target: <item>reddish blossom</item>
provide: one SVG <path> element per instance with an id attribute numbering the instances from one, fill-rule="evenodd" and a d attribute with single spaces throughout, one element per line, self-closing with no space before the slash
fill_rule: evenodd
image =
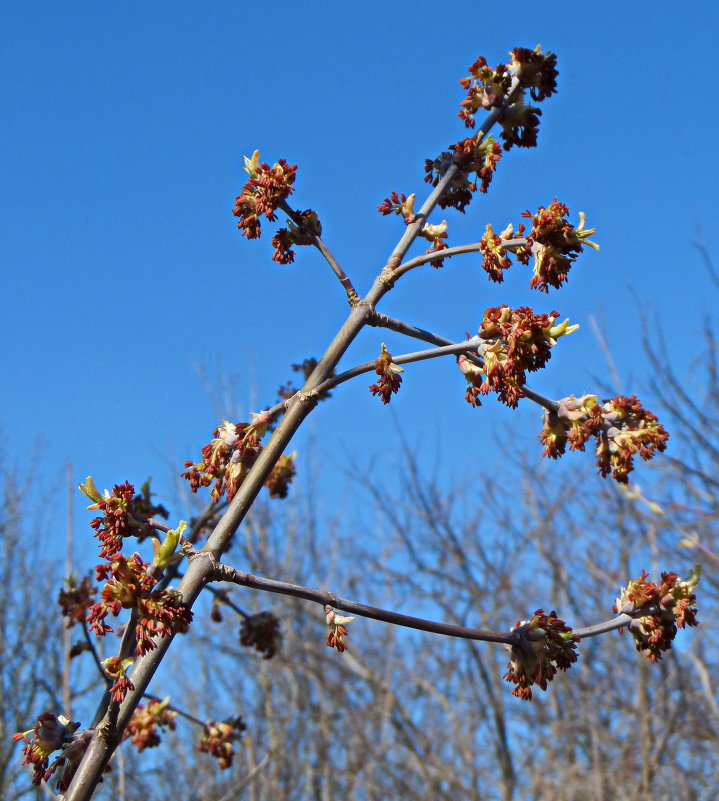
<path id="1" fill-rule="evenodd" d="M 93 519 L 90 524 L 102 544 L 100 552 L 101 559 L 121 550 L 123 538 L 130 535 L 128 523 L 128 513 L 133 511 L 134 486 L 128 482 L 121 485 L 114 485 L 111 497 L 105 490 L 105 497 L 88 507 L 91 511 L 97 509 L 102 511 L 104 516 Z"/>
<path id="2" fill-rule="evenodd" d="M 634 618 L 627 627 L 634 639 L 637 652 L 646 651 L 646 657 L 653 662 L 660 661 L 663 652 L 670 650 L 678 628 L 699 625 L 696 618 L 697 610 L 694 604 L 696 597 L 694 591 L 699 579 L 699 569 L 697 565 L 686 580 L 681 580 L 675 572 L 662 572 L 659 584 L 647 580 L 649 574 L 645 571 L 620 591 L 620 597 L 616 599 L 612 610 L 617 613 L 630 614 Z M 640 614 L 643 610 L 647 614 Z"/>
<path id="3" fill-rule="evenodd" d="M 329 628 L 326 640 L 326 647 L 335 648 L 341 653 L 345 651 L 348 646 L 346 640 L 348 633 L 346 625 L 354 620 L 354 617 L 344 616 L 338 615 L 329 604 L 324 607 L 326 622 Z"/>
<path id="4" fill-rule="evenodd" d="M 511 262 L 509 258 L 509 251 L 505 248 L 504 243 L 515 236 L 522 237 L 525 228 L 521 224 L 516 235 L 511 224 L 499 234 L 495 234 L 492 226 L 488 224 L 484 234 L 479 243 L 480 251 L 483 256 L 482 266 L 491 281 L 498 283 L 504 282 L 504 271 L 511 267 Z"/>
<path id="5" fill-rule="evenodd" d="M 448 248 L 444 240 L 447 238 L 447 222 L 443 221 L 439 224 L 425 224 L 420 232 L 420 236 L 428 240 L 432 245 L 425 254 L 438 253 Z M 433 267 L 438 268 L 442 266 L 443 261 L 443 257 L 433 259 L 429 262 Z"/>
<path id="6" fill-rule="evenodd" d="M 402 379 L 399 373 L 403 372 L 402 368 L 392 362 L 392 357 L 383 342 L 381 348 L 381 354 L 375 362 L 375 371 L 380 378 L 377 382 L 369 387 L 370 391 L 373 395 L 379 395 L 384 404 L 388 404 L 391 399 L 391 395 L 397 393 L 401 384 Z"/>
<path id="7" fill-rule="evenodd" d="M 76 722 L 71 722 L 62 716 L 57 716 L 46 711 L 37 718 L 38 722 L 35 727 L 27 731 L 14 734 L 12 739 L 16 742 L 23 740 L 27 743 L 22 750 L 26 757 L 22 765 L 33 765 L 33 784 L 37 786 L 44 780 L 48 782 L 54 773 L 58 791 L 63 792 L 67 790 L 81 760 L 93 735 L 93 730 L 77 731 L 80 725 Z M 49 757 L 56 750 L 60 751 L 59 756 L 50 764 Z"/>
<path id="8" fill-rule="evenodd" d="M 411 194 L 408 198 L 404 193 L 400 194 L 393 190 L 389 198 L 385 198 L 382 203 L 376 208 L 382 215 L 386 216 L 393 213 L 402 216 L 406 224 L 409 225 L 415 221 L 414 205 L 415 195 Z"/>
<path id="9" fill-rule="evenodd" d="M 540 206 L 536 214 L 526 211 L 521 215 L 532 220 L 532 228 L 526 238 L 526 244 L 517 250 L 517 257 L 523 264 L 528 264 L 531 256 L 534 260 L 533 276 L 530 282 L 530 287 L 547 293 L 549 285 L 559 289 L 567 279 L 568 273 L 578 255 L 586 245 L 598 250 L 599 246 L 587 238 L 596 232 L 596 228 L 585 230 L 585 217 L 583 212 L 579 213 L 579 224 L 576 228 L 565 218 L 569 212 L 568 206 L 555 200 L 547 207 Z"/>
<path id="10" fill-rule="evenodd" d="M 225 494 L 228 501 L 231 501 L 262 449 L 260 438 L 265 432 L 268 421 L 259 426 L 255 423 L 239 423 L 233 424 L 227 421 L 214 430 L 214 439 L 202 448 L 202 460 L 198 463 L 185 461 L 186 470 L 182 473 L 182 477 L 188 479 L 193 492 L 214 482 L 212 497 L 217 503 Z"/>
<path id="11" fill-rule="evenodd" d="M 122 659 L 119 657 L 111 657 L 102 661 L 102 664 L 107 675 L 116 681 L 109 691 L 113 702 L 120 703 L 124 700 L 128 692 L 135 689 L 134 685 L 131 680 L 127 677 L 126 672 L 133 662 L 133 659 Z"/>
<path id="12" fill-rule="evenodd" d="M 294 460 L 296 456 L 296 451 L 291 454 L 283 454 L 277 461 L 265 483 L 271 498 L 279 498 L 283 499 L 287 497 L 290 484 L 296 473 Z"/>
<path id="13" fill-rule="evenodd" d="M 613 478 L 620 483 L 627 483 L 629 475 L 634 468 L 634 457 L 638 455 L 645 461 L 651 460 L 656 452 L 664 452 L 669 435 L 653 413 L 643 408 L 641 402 L 634 396 L 629 397 L 619 396 L 599 403 L 596 395 L 585 395 L 580 398 L 570 396 L 561 400 L 557 411 L 545 411 L 540 439 L 545 446 L 544 455 L 555 459 L 564 453 L 568 443 L 571 450 L 584 451 L 586 443 L 590 437 L 595 437 L 598 472 L 605 478 L 611 473 Z"/>
<path id="14" fill-rule="evenodd" d="M 93 586 L 89 576 L 85 576 L 78 586 L 75 575 L 65 579 L 68 588 L 59 590 L 58 602 L 62 609 L 62 615 L 68 618 L 65 627 L 70 628 L 77 622 L 82 622 L 86 619 L 87 611 L 93 604 L 97 589 Z"/>
<path id="15" fill-rule="evenodd" d="M 175 730 L 177 711 L 168 708 L 169 698 L 162 700 L 151 700 L 145 705 L 138 705 L 133 714 L 123 734 L 123 739 L 131 738 L 131 742 L 141 752 L 146 748 L 156 747 L 160 744 L 161 738 L 158 730 Z"/>
<path id="16" fill-rule="evenodd" d="M 514 101 L 506 110 L 499 123 L 502 129 L 500 135 L 503 141 L 505 150 L 509 150 L 514 146 L 527 148 L 536 147 L 539 129 L 539 118 L 542 113 L 540 109 L 524 104 L 524 92 L 521 90 L 516 93 Z"/>
<path id="17" fill-rule="evenodd" d="M 237 199 L 232 213 L 239 218 L 238 227 L 248 239 L 259 238 L 261 234 L 260 216 L 264 215 L 271 222 L 276 221 L 276 211 L 280 204 L 291 194 L 296 175 L 297 165 L 289 166 L 285 160 L 281 159 L 271 167 L 266 163 L 259 163 L 259 152 L 255 151 L 252 159 L 245 159 L 245 169 L 250 176 Z"/>
<path id="18" fill-rule="evenodd" d="M 531 620 L 518 622 L 511 630 L 520 634 L 519 642 L 509 647 L 511 656 L 504 679 L 517 685 L 511 694 L 524 700 L 532 700 L 532 685 L 536 685 L 546 692 L 548 682 L 554 678 L 558 670 L 567 670 L 577 659 L 576 646 L 578 639 L 572 633 L 572 629 L 552 611 L 547 616 L 541 608 L 535 612 Z"/>
<path id="19" fill-rule="evenodd" d="M 535 102 L 540 102 L 556 93 L 558 72 L 557 67 L 557 55 L 550 52 L 542 53 L 538 45 L 534 50 L 518 47 L 513 49 L 510 53 L 512 60 L 508 66 L 511 75 L 518 77 L 523 87 L 529 89 L 531 97 Z"/>
<path id="20" fill-rule="evenodd" d="M 314 370 L 318 363 L 316 359 L 311 357 L 306 359 L 302 363 L 291 365 L 292 371 L 302 373 L 305 382 Z M 286 400 L 290 398 L 298 392 L 299 388 L 295 387 L 292 383 L 288 382 L 287 384 L 281 386 L 278 390 L 278 398 L 281 400 Z M 321 390 L 316 396 L 318 401 L 324 400 L 332 396 L 329 390 Z M 335 371 L 333 370 L 330 377 L 335 376 Z"/>
<path id="21" fill-rule="evenodd" d="M 481 109 L 488 110 L 503 104 L 511 86 L 511 75 L 506 64 L 501 64 L 493 69 L 489 67 L 485 58 L 481 56 L 468 68 L 469 76 L 460 80 L 460 85 L 467 91 L 467 95 L 461 106 L 458 116 L 463 120 L 466 127 L 475 128 L 475 115 Z"/>
<path id="22" fill-rule="evenodd" d="M 246 727 L 241 717 L 237 716 L 236 718 L 229 718 L 224 721 L 209 721 L 205 725 L 198 748 L 201 753 L 208 753 L 219 760 L 219 768 L 228 769 L 232 764 L 235 752 L 234 747 L 235 742 L 241 740 Z"/>
<path id="23" fill-rule="evenodd" d="M 287 219 L 288 228 L 279 228 L 272 240 L 272 244 L 275 249 L 272 259 L 282 265 L 294 262 L 295 251 L 290 248 L 294 245 L 307 246 L 315 243 L 315 237 L 321 235 L 322 228 L 316 212 L 309 209 L 295 215 L 293 219 Z"/>
<path id="24" fill-rule="evenodd" d="M 450 150 L 442 152 L 436 159 L 425 159 L 425 181 L 436 187 L 449 167 L 454 164 L 459 168 L 438 202 L 440 208 L 452 207 L 463 213 L 472 198 L 473 193 L 477 191 L 479 182 L 479 191 L 486 193 L 501 155 L 501 147 L 492 137 L 480 133 L 475 136 L 463 140 L 450 146 Z"/>
<path id="25" fill-rule="evenodd" d="M 109 563 L 96 566 L 97 580 L 107 580 L 101 592 L 101 600 L 90 608 L 86 620 L 91 631 L 101 636 L 114 630 L 104 621 L 108 615 L 118 616 L 122 609 L 135 609 L 138 614 L 135 634 L 136 638 L 136 654 L 140 655 L 156 647 L 152 636 L 168 637 L 175 633 L 186 631 L 192 619 L 192 611 L 181 599 L 180 595 L 171 589 L 154 590 L 157 580 L 147 572 L 149 564 L 142 561 L 137 552 L 128 560 L 122 553 L 112 555 Z"/>
<path id="26" fill-rule="evenodd" d="M 515 310 L 507 306 L 487 308 L 479 332 L 479 337 L 487 343 L 483 351 L 484 365 L 483 370 L 486 380 L 478 389 L 483 394 L 496 392 L 500 401 L 513 408 L 517 406 L 518 400 L 524 396 L 523 387 L 526 382 L 526 372 L 533 372 L 545 366 L 551 355 L 550 351 L 559 337 L 572 333 L 579 326 L 569 326 L 567 320 L 560 324 L 554 324 L 560 313 L 554 311 L 549 314 L 535 314 L 530 307 L 521 307 Z"/>
<path id="27" fill-rule="evenodd" d="M 270 659 L 276 654 L 282 639 L 279 617 L 270 612 L 265 611 L 243 618 L 240 633 L 240 644 L 244 647 L 252 647 L 261 654 L 263 659 Z"/>
<path id="28" fill-rule="evenodd" d="M 464 122 L 466 127 L 473 128 L 475 124 L 475 116 L 481 109 L 486 110 L 502 106 L 505 102 L 510 90 L 513 77 L 517 78 L 521 87 L 528 90 L 532 99 L 539 102 L 556 93 L 557 79 L 557 56 L 550 52 L 542 53 L 539 46 L 534 50 L 519 47 L 512 50 L 510 63 L 497 65 L 494 69 L 489 67 L 485 58 L 480 57 L 469 68 L 469 77 L 460 80 L 460 84 L 468 92 L 458 115 Z M 503 127 L 503 135 L 508 150 L 513 144 L 520 146 L 533 146 L 536 142 L 539 111 L 523 105 L 523 93 L 521 89 L 518 98 L 511 103 L 500 123 Z"/>
<path id="29" fill-rule="evenodd" d="M 294 241 L 292 236 L 289 230 L 285 228 L 280 228 L 272 238 L 271 243 L 274 249 L 273 260 L 278 262 L 278 264 L 283 265 L 293 263 L 295 252 L 292 248 Z"/>

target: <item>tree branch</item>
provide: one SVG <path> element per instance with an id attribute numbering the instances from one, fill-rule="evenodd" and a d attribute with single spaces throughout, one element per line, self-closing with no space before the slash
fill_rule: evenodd
<path id="1" fill-rule="evenodd" d="M 312 231 L 304 223 L 300 214 L 291 208 L 286 201 L 282 201 L 279 206 L 290 218 L 294 224 L 312 239 L 313 244 L 326 260 L 333 271 L 340 281 L 347 295 L 350 306 L 357 305 L 360 301 L 360 297 L 353 285 L 350 279 L 346 274 L 334 256 L 324 243 L 319 234 Z"/>
<path id="2" fill-rule="evenodd" d="M 394 277 L 397 278 L 415 268 L 422 265 L 437 259 L 438 255 L 443 259 L 452 257 L 458 255 L 480 252 L 481 246 L 481 242 L 474 243 L 448 248 L 438 252 L 433 252 L 420 255 L 398 266 L 394 272 Z M 501 244 L 507 249 L 520 247 L 526 243 L 526 238 L 518 238 L 505 241 Z"/>
<path id="3" fill-rule="evenodd" d="M 223 563 L 216 563 L 210 581 L 225 581 L 263 591 L 300 598 L 318 603 L 322 606 L 328 605 L 342 611 L 408 628 L 460 638 L 510 644 L 518 643 L 517 635 L 489 631 L 436 622 L 410 616 L 341 598 L 331 593 L 285 582 L 257 576 L 237 569 Z"/>

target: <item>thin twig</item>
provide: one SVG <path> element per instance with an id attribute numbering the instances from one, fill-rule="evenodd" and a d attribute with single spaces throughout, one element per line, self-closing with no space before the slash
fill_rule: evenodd
<path id="1" fill-rule="evenodd" d="M 166 708 L 177 713 L 179 715 L 185 718 L 191 722 L 205 729 L 207 728 L 207 723 L 199 719 L 170 703 L 168 703 Z M 145 692 L 142 697 L 157 702 L 162 702 L 164 699 L 154 694 Z"/>
<path id="2" fill-rule="evenodd" d="M 340 281 L 347 295 L 350 305 L 353 306 L 360 302 L 360 298 L 351 281 L 342 268 L 337 260 L 325 244 L 319 235 L 311 230 L 304 222 L 300 214 L 296 211 L 292 209 L 286 201 L 282 201 L 279 206 L 291 219 L 293 223 L 301 229 L 303 234 L 308 235 L 312 240 L 313 244 L 322 255 Z"/>
<path id="3" fill-rule="evenodd" d="M 231 567 L 223 563 L 216 563 L 210 580 L 225 581 L 272 593 L 296 597 L 315 602 L 323 606 L 328 605 L 339 610 L 364 617 L 418 630 L 461 638 L 509 644 L 517 644 L 518 636 L 512 633 L 501 633 L 436 622 L 410 616 L 341 598 L 329 592 L 325 592 L 303 586 L 257 576 Z"/>
<path id="4" fill-rule="evenodd" d="M 425 253 L 399 265 L 394 272 L 394 277 L 397 278 L 415 268 L 435 260 L 439 257 L 443 259 L 450 258 L 454 256 L 480 252 L 481 250 L 481 242 L 474 243 L 448 248 L 438 252 Z M 518 238 L 511 240 L 503 241 L 502 246 L 507 249 L 511 249 L 520 247 L 526 244 L 526 238 Z"/>

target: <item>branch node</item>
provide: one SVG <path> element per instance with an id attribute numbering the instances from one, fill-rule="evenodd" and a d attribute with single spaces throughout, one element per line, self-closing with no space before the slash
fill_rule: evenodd
<path id="1" fill-rule="evenodd" d="M 394 269 L 399 266 L 400 258 L 392 256 L 388 263 L 382 270 L 379 275 L 377 280 L 385 285 L 389 289 L 393 288 L 395 281 Z"/>
<path id="2" fill-rule="evenodd" d="M 315 389 L 305 392 L 298 392 L 296 396 L 299 403 L 306 407 L 311 409 L 317 406 L 319 392 Z"/>

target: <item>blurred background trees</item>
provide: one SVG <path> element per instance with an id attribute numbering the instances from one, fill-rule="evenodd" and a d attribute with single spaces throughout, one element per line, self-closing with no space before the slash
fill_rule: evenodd
<path id="1" fill-rule="evenodd" d="M 126 742 L 98 796 L 129 799 L 178 797 L 208 801 L 224 799 L 530 799 L 565 801 L 654 798 L 687 801 L 714 798 L 719 763 L 719 660 L 711 631 L 717 617 L 717 491 L 719 483 L 717 344 L 708 323 L 703 357 L 682 377 L 655 348 L 648 351 L 653 370 L 652 390 L 660 400 L 675 448 L 625 489 L 596 478 L 589 463 L 542 464 L 518 454 L 512 467 L 486 465 L 449 486 L 445 476 L 426 474 L 408 443 L 389 482 L 387 469 L 349 471 L 348 482 L 365 500 L 361 512 L 333 519 L 324 518 L 308 483 L 284 507 L 259 502 L 232 545 L 231 560 L 258 574 L 337 591 L 365 602 L 481 627 L 510 628 L 507 609 L 527 618 L 537 608 L 554 609 L 574 627 L 606 619 L 625 577 L 699 563 L 703 568 L 699 599 L 701 629 L 683 633 L 661 662 L 653 665 L 635 651 L 632 639 L 613 634 L 581 642 L 579 662 L 528 703 L 513 697 L 503 677 L 508 656 L 501 647 L 397 629 L 378 622 L 357 619 L 350 629 L 350 649 L 341 655 L 325 646 L 326 625 L 314 604 L 234 588 L 227 597 L 246 615 L 271 609 L 281 620 L 282 644 L 272 660 L 239 644 L 241 613 L 219 602 L 221 622 L 190 627 L 157 682 L 174 704 L 199 719 L 240 714 L 248 728 L 230 769 L 220 772 L 215 761 L 196 751 L 197 727 L 179 719 L 177 731 L 163 734 L 163 744 L 140 755 Z M 61 626 L 56 615 L 37 616 L 37 593 L 54 603 L 60 570 L 42 561 L 42 527 L 23 506 L 24 487 L 5 469 L 0 529 L 6 602 L 0 609 L 0 685 L 3 697 L 0 746 L 0 782 L 4 799 L 27 797 L 30 777 L 21 770 L 8 735 L 27 726 L 43 703 L 62 708 Z M 72 663 L 88 682 L 87 654 Z M 198 617 L 212 613 L 207 603 Z"/>

